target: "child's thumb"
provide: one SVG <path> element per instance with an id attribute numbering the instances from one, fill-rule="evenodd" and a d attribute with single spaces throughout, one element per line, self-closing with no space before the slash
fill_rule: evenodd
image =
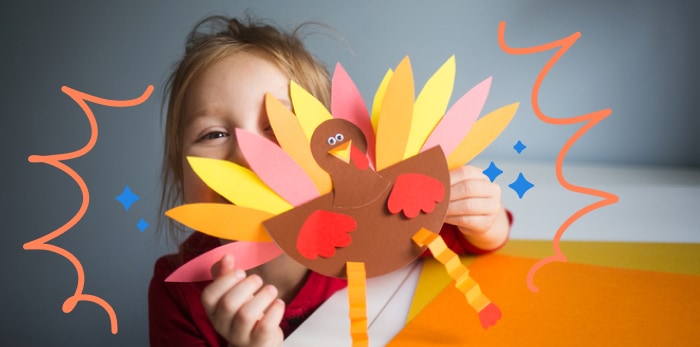
<path id="1" fill-rule="evenodd" d="M 234 257 L 230 254 L 225 254 L 221 259 L 221 260 L 217 262 L 213 265 L 211 269 L 212 277 L 215 278 L 231 272 L 235 269 L 234 264 L 235 266 L 235 261 Z"/>

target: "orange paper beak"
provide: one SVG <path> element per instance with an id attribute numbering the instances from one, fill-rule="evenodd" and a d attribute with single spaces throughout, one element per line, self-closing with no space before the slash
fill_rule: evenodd
<path id="1" fill-rule="evenodd" d="M 348 139 L 348 141 L 338 146 L 331 149 L 328 153 L 331 154 L 345 162 L 345 163 L 350 164 L 351 156 L 352 141 Z"/>

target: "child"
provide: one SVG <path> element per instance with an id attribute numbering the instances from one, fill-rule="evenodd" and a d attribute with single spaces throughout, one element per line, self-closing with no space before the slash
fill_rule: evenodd
<path id="1" fill-rule="evenodd" d="M 274 140 L 263 103 L 265 93 L 270 93 L 290 108 L 289 84 L 292 79 L 325 104 L 329 105 L 330 89 L 329 73 L 306 50 L 294 33 L 286 33 L 267 25 L 243 22 L 222 17 L 211 17 L 200 22 L 189 36 L 184 56 L 170 78 L 163 169 L 163 207 L 170 208 L 182 203 L 226 201 L 202 183 L 184 159 L 187 155 L 230 160 L 241 165 L 246 165 L 233 136 L 235 128 L 241 128 Z M 152 346 L 230 345 L 241 346 L 276 346 L 333 293 L 347 285 L 345 280 L 327 277 L 304 268 L 286 255 L 245 272 L 237 268 L 233 256 L 224 256 L 212 269 L 213 281 L 193 283 L 167 283 L 163 280 L 178 267 L 193 258 L 226 242 L 200 233 L 194 233 L 181 244 L 179 253 L 162 257 L 157 261 L 149 290 L 149 310 L 150 342 Z M 511 219 L 501 204 L 500 187 L 492 182 L 477 168 L 467 166 L 450 172 L 451 188 L 447 220 L 441 232 L 447 244 L 458 253 L 482 253 L 497 249 L 507 241 Z"/>

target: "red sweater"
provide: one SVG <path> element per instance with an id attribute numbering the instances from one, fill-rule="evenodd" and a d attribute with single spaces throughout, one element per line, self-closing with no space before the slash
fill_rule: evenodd
<path id="1" fill-rule="evenodd" d="M 181 245 L 179 253 L 164 256 L 157 260 L 148 293 L 149 309 L 149 333 L 151 346 L 227 346 L 226 340 L 215 331 L 201 303 L 201 292 L 211 281 L 188 283 L 179 283 L 165 282 L 165 278 L 180 266 L 196 256 L 221 245 L 219 240 L 201 233 L 194 233 Z M 286 337 L 334 293 L 347 285 L 346 280 L 329 277 L 310 271 L 307 279 L 300 291 L 287 305 L 281 325 Z M 474 246 L 465 239 L 456 227 L 445 223 L 440 234 L 450 248 L 458 254 L 479 254 L 487 252 Z"/>

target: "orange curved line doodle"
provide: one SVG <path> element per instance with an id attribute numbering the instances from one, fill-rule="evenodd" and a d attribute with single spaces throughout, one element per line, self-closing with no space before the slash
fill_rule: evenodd
<path id="1" fill-rule="evenodd" d="M 24 250 L 43 250 L 55 253 L 62 256 L 72 263 L 77 273 L 77 286 L 74 294 L 65 300 L 62 308 L 65 313 L 70 313 L 80 301 L 92 302 L 102 307 L 107 313 L 110 320 L 112 333 L 116 334 L 118 330 L 117 318 L 114 310 L 108 302 L 97 296 L 83 293 L 85 279 L 85 275 L 82 264 L 74 255 L 65 249 L 48 243 L 66 232 L 78 223 L 84 215 L 89 205 L 89 191 L 85 182 L 80 175 L 62 161 L 78 158 L 89 152 L 95 145 L 98 135 L 98 129 L 95 117 L 87 102 L 112 107 L 128 107 L 138 105 L 147 100 L 155 88 L 150 84 L 140 97 L 129 100 L 114 100 L 104 99 L 75 90 L 66 86 L 61 87 L 62 91 L 73 99 L 81 108 L 89 121 L 91 132 L 89 140 L 85 146 L 73 152 L 49 155 L 30 155 L 27 160 L 32 163 L 43 163 L 53 166 L 62 171 L 72 178 L 78 186 L 82 194 L 82 203 L 76 214 L 70 220 L 60 227 L 49 233 L 23 245 Z"/>
<path id="2" fill-rule="evenodd" d="M 571 215 L 558 229 L 553 239 L 554 255 L 541 259 L 530 268 L 527 277 L 527 287 L 534 292 L 538 292 L 539 288 L 534 285 L 534 276 L 537 271 L 544 266 L 555 261 L 566 262 L 566 258 L 560 247 L 560 240 L 564 233 L 573 223 L 586 214 L 599 208 L 616 203 L 619 199 L 617 195 L 596 189 L 575 185 L 566 180 L 562 172 L 564 159 L 570 149 L 585 133 L 611 114 L 611 109 L 604 109 L 582 115 L 566 118 L 555 118 L 547 116 L 541 111 L 538 100 L 540 87 L 544 79 L 555 64 L 579 38 L 581 34 L 577 32 L 567 37 L 548 43 L 537 46 L 522 48 L 514 48 L 507 45 L 504 36 L 506 24 L 504 20 L 499 24 L 498 39 L 501 49 L 508 54 L 521 55 L 538 53 L 559 48 L 545 65 L 537 77 L 533 87 L 531 101 L 534 112 L 538 118 L 547 123 L 557 125 L 567 125 L 586 122 L 583 126 L 570 137 L 562 147 L 557 157 L 555 169 L 558 181 L 565 189 L 575 192 L 599 197 L 603 199 L 586 206 Z"/>

